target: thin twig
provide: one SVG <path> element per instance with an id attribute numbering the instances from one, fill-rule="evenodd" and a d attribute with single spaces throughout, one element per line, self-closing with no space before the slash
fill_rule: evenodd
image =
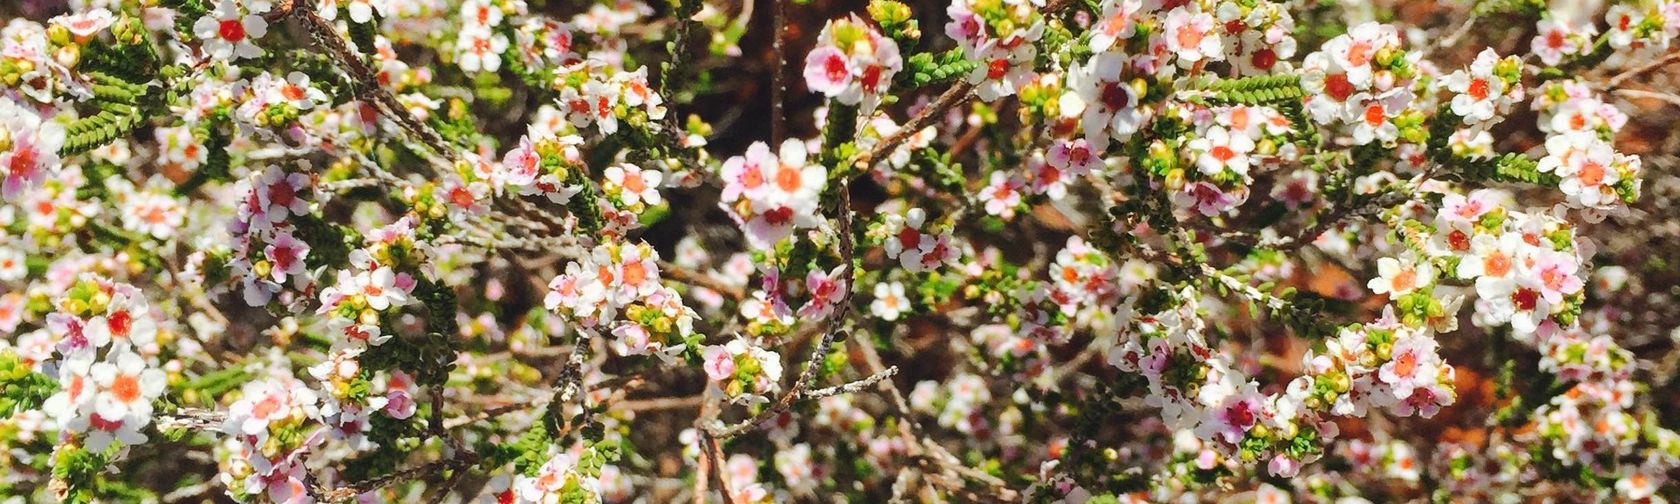
<path id="1" fill-rule="evenodd" d="M 959 81 L 948 89 L 904 124 L 895 132 L 875 144 L 873 148 L 858 157 L 853 164 L 854 168 L 860 172 L 866 171 L 877 162 L 888 157 L 899 146 L 924 128 L 932 124 L 950 110 L 975 98 L 975 86 L 965 81 Z"/>
<path id="2" fill-rule="evenodd" d="M 710 474 L 702 477 L 715 480 L 717 484 L 719 492 L 722 496 L 725 503 L 734 504 L 741 502 L 732 492 L 731 484 L 726 477 L 722 462 L 725 460 L 717 439 L 709 433 L 701 432 L 702 450 L 711 461 L 710 468 Z"/>
<path id="3" fill-rule="evenodd" d="M 820 364 L 841 331 L 827 331 L 814 347 L 803 371 L 789 389 L 767 408 L 751 418 L 730 426 L 724 427 L 719 423 L 708 425 L 706 429 L 709 435 L 724 439 L 732 438 L 742 434 L 761 424 L 765 423 L 786 411 L 803 395 L 804 390 L 815 376 Z"/>
<path id="4" fill-rule="evenodd" d="M 771 0 L 773 4 L 773 28 L 772 46 L 775 60 L 772 68 L 771 119 L 771 137 L 773 146 L 778 145 L 786 138 L 784 110 L 784 97 L 786 85 L 785 78 L 785 58 L 786 4 L 787 0 Z"/>
<path id="5" fill-rule="evenodd" d="M 212 431 L 220 429 L 226 418 L 226 413 L 222 411 L 193 408 L 182 408 L 171 414 L 158 415 L 156 425 L 159 430 L 176 429 L 182 429 L 194 431 Z"/>
<path id="6" fill-rule="evenodd" d="M 1632 69 L 1627 70 L 1608 79 L 1604 85 L 1604 89 L 1616 89 L 1624 83 L 1629 80 L 1660 68 L 1676 61 L 1680 61 L 1680 51 L 1671 51 L 1659 59 Z"/>
<path id="7" fill-rule="evenodd" d="M 579 330 L 577 341 L 566 364 L 557 380 L 555 392 L 549 404 L 550 410 L 548 414 L 558 420 L 561 414 L 560 410 L 566 406 L 582 387 L 583 365 L 590 350 L 593 332 L 588 330 Z M 589 409 L 585 406 L 580 424 L 588 421 Z"/>
<path id="8" fill-rule="evenodd" d="M 897 374 L 898 370 L 897 366 L 892 366 L 885 370 L 856 381 L 839 385 L 818 389 L 810 390 L 802 393 L 801 399 L 818 399 L 836 395 L 855 393 L 880 382 Z"/>
<path id="9" fill-rule="evenodd" d="M 1661 101 L 1669 105 L 1680 107 L 1680 96 L 1672 93 L 1623 88 L 1619 88 L 1611 91 L 1612 93 L 1617 95 L 1635 99 L 1651 99 Z"/>
<path id="10" fill-rule="evenodd" d="M 658 260 L 657 265 L 664 277 L 682 283 L 711 290 L 737 301 L 744 299 L 746 295 L 744 290 L 740 287 L 727 284 L 713 276 L 692 270 L 664 260 Z"/>
<path id="11" fill-rule="evenodd" d="M 377 75 L 357 53 L 350 48 L 346 40 L 338 34 L 337 29 L 312 9 L 290 9 L 291 16 L 299 19 L 317 42 L 323 45 L 328 54 L 357 84 L 357 93 L 363 95 L 395 121 L 397 125 L 450 163 L 459 160 L 459 155 L 454 148 L 447 145 L 440 135 L 413 116 L 391 93 L 380 84 Z"/>

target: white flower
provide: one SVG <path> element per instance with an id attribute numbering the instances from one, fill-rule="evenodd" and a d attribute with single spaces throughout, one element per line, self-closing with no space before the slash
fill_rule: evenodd
<path id="1" fill-rule="evenodd" d="M 1099 53 L 1107 51 L 1117 43 L 1133 36 L 1136 31 L 1137 14 L 1143 7 L 1141 0 L 1110 0 L 1101 3 L 1103 7 L 1100 19 L 1093 22 L 1090 41 L 1090 49 L 1094 52 Z"/>
<path id="2" fill-rule="evenodd" d="M 143 425 L 150 422 L 152 410 L 151 401 L 161 395 L 165 387 L 165 375 L 162 370 L 148 368 L 140 356 L 126 349 L 112 351 L 105 361 L 92 365 L 89 373 L 100 389 L 95 399 L 95 412 L 101 417 L 110 421 L 128 419 Z"/>
<path id="3" fill-rule="evenodd" d="M 1537 28 L 1538 34 L 1531 40 L 1531 49 L 1545 65 L 1556 65 L 1562 61 L 1565 55 L 1581 53 L 1585 50 L 1585 34 L 1578 34 L 1567 25 L 1551 17 L 1547 17 L 1539 21 Z"/>
<path id="4" fill-rule="evenodd" d="M 1059 98 L 1062 117 L 1079 117 L 1087 141 L 1099 152 L 1108 145 L 1109 139 L 1126 140 L 1139 129 L 1144 117 L 1138 106 L 1137 92 L 1129 83 L 1125 73 L 1128 57 L 1121 53 L 1107 52 L 1093 56 L 1086 64 L 1071 69 L 1068 74 L 1068 91 Z"/>
<path id="5" fill-rule="evenodd" d="M 408 293 L 395 285 L 395 273 L 391 268 L 382 266 L 370 271 L 362 273 L 357 277 L 359 290 L 369 307 L 378 310 L 385 310 L 392 306 L 402 306 L 408 302 Z"/>
<path id="6" fill-rule="evenodd" d="M 230 60 L 255 58 L 263 55 L 263 50 L 255 45 L 253 41 L 266 35 L 268 26 L 266 20 L 259 14 L 242 14 L 240 9 L 233 0 L 221 0 L 215 9 L 197 20 L 193 27 L 194 33 L 201 41 L 205 50 L 212 56 L 219 59 Z"/>
<path id="7" fill-rule="evenodd" d="M 1181 67 L 1187 68 L 1204 59 L 1218 61 L 1225 59 L 1221 37 L 1215 31 L 1218 24 L 1213 16 L 1204 12 L 1193 12 L 1191 7 L 1177 7 L 1167 14 L 1163 33 L 1168 49 L 1175 53 Z"/>
<path id="8" fill-rule="evenodd" d="M 651 206 L 657 205 L 663 202 L 658 190 L 663 178 L 664 173 L 654 170 L 645 170 L 635 165 L 627 163 L 623 163 L 616 165 L 610 166 L 604 170 L 603 174 L 610 186 L 620 189 L 620 200 L 627 205 L 634 205 L 641 203 Z"/>
<path id="9" fill-rule="evenodd" d="M 886 321 L 897 321 L 900 315 L 910 309 L 909 301 L 905 296 L 905 290 L 903 284 L 896 282 L 875 284 L 874 295 L 875 299 L 871 304 L 871 313 Z"/>
<path id="10" fill-rule="evenodd" d="M 504 14 L 501 8 L 491 4 L 488 0 L 468 0 L 461 3 L 460 12 L 464 29 L 488 29 L 500 25 L 503 19 Z"/>
<path id="11" fill-rule="evenodd" d="M 487 29 L 474 29 L 470 28 L 461 32 L 456 44 L 457 56 L 457 63 L 462 70 L 469 73 L 483 72 L 496 72 L 501 66 L 501 54 L 508 48 L 508 41 L 505 35 L 492 32 Z"/>
<path id="12" fill-rule="evenodd" d="M 1493 74 L 1494 68 L 1500 61 L 1498 54 L 1491 48 L 1485 50 L 1478 55 L 1468 70 L 1460 70 L 1446 77 L 1445 82 L 1447 89 L 1455 93 L 1451 102 L 1452 112 L 1472 124 L 1492 121 L 1502 107 L 1507 84 L 1504 80 Z"/>
<path id="13" fill-rule="evenodd" d="M 1427 261 L 1419 261 L 1408 253 L 1399 259 L 1386 257 L 1378 259 L 1378 268 L 1379 276 L 1369 281 L 1367 285 L 1376 294 L 1390 294 L 1392 298 L 1405 295 L 1419 288 L 1431 285 L 1434 281 L 1434 269 Z"/>
<path id="14" fill-rule="evenodd" d="M 26 256 L 22 251 L 12 247 L 0 247 L 0 281 L 16 281 L 24 278 L 27 274 Z"/>
<path id="15" fill-rule="evenodd" d="M 170 196 L 149 192 L 135 194 L 123 203 L 122 221 L 124 229 L 149 235 L 160 240 L 166 240 L 172 237 L 177 229 L 183 224 L 185 217 L 185 210 L 179 202 Z"/>
<path id="16" fill-rule="evenodd" d="M 1189 142 L 1188 147 L 1198 153 L 1197 167 L 1203 174 L 1214 175 L 1227 170 L 1246 176 L 1250 165 L 1248 155 L 1254 148 L 1254 141 L 1242 133 L 1232 134 L 1221 126 L 1211 126 L 1203 136 Z"/>
<path id="17" fill-rule="evenodd" d="M 373 20 L 372 15 L 376 11 L 382 16 L 388 16 L 389 5 L 387 1 L 381 0 L 349 0 L 347 7 L 351 22 L 360 23 L 367 23 Z"/>

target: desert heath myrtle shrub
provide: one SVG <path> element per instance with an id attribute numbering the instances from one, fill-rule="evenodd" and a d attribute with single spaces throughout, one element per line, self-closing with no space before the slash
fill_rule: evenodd
<path id="1" fill-rule="evenodd" d="M 1674 0 L 1379 2 L 1283 0 L 18 0 L 0 10 L 0 502 L 1091 502 L 1663 502 L 1680 497 L 1680 153 L 1679 3 Z"/>

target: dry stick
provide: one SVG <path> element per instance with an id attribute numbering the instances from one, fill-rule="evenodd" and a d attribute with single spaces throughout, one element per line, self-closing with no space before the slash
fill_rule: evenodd
<path id="1" fill-rule="evenodd" d="M 1446 37 L 1442 38 L 1436 46 L 1436 50 L 1439 50 L 1454 47 L 1459 39 L 1468 34 L 1471 29 L 1479 18 L 1474 12 L 1471 12 L 1462 24 L 1450 34 Z"/>
<path id="2" fill-rule="evenodd" d="M 182 408 L 171 414 L 159 415 L 155 424 L 159 430 L 172 429 L 182 429 L 196 431 L 211 431 L 218 430 L 225 421 L 226 413 L 222 411 L 196 408 Z"/>
<path id="3" fill-rule="evenodd" d="M 892 495 L 888 502 L 894 504 L 905 503 L 909 502 L 906 496 L 916 484 L 916 482 L 919 478 L 919 474 L 914 466 L 905 466 L 900 469 L 896 478 L 892 486 Z"/>
<path id="4" fill-rule="evenodd" d="M 626 400 L 616 404 L 616 409 L 628 411 L 652 411 L 672 409 L 691 408 L 700 404 L 704 398 L 701 394 L 690 396 L 668 397 L 646 399 Z"/>
<path id="5" fill-rule="evenodd" d="M 666 278 L 682 283 L 711 290 L 738 301 L 746 297 L 745 292 L 739 287 L 726 284 L 711 275 L 698 272 L 664 260 L 658 260 L 657 265 Z"/>
<path id="6" fill-rule="evenodd" d="M 549 405 L 551 409 L 549 414 L 554 415 L 558 418 L 560 408 L 564 407 L 581 388 L 582 368 L 585 359 L 590 350 L 593 335 L 591 331 L 579 330 L 577 341 L 566 365 L 557 379 L 557 387 Z M 580 424 L 588 422 L 589 410 L 586 406 L 583 410 L 583 416 L 580 420 Z"/>
<path id="7" fill-rule="evenodd" d="M 479 461 L 477 455 L 470 452 L 463 451 L 450 458 L 436 461 L 361 481 L 346 487 L 328 490 L 316 489 L 326 501 L 341 501 L 398 483 L 417 479 L 423 475 L 437 473 L 445 470 L 463 468 Z M 449 488 L 445 487 L 440 490 L 446 494 Z"/>
<path id="8" fill-rule="evenodd" d="M 375 73 L 357 53 L 350 49 L 345 39 L 339 35 L 333 25 L 321 17 L 312 9 L 291 9 L 291 14 L 300 19 L 316 41 L 323 45 L 334 61 L 356 81 L 358 94 L 363 94 L 379 107 L 403 129 L 451 163 L 459 159 L 458 153 L 446 144 L 440 136 L 413 116 L 390 92 L 380 85 Z"/>
<path id="9" fill-rule="evenodd" d="M 899 427 L 900 435 L 907 443 L 910 456 L 925 465 L 932 465 L 943 471 L 949 471 L 958 475 L 990 486 L 998 500 L 1014 500 L 1019 493 L 1008 487 L 1006 482 L 992 475 L 965 465 L 941 445 L 926 436 L 925 431 L 902 393 L 892 380 L 883 380 L 882 384 L 900 417 Z M 859 340 L 856 345 L 864 356 L 863 363 L 877 373 L 885 367 L 873 345 Z M 954 485 L 934 473 L 928 473 L 923 476 L 927 481 L 945 486 L 948 490 L 963 491 L 962 485 Z"/>
<path id="10" fill-rule="evenodd" d="M 879 372 L 857 381 L 829 387 L 802 392 L 801 399 L 818 399 L 843 394 L 855 393 L 863 389 L 876 384 L 897 374 L 899 370 L 895 365 Z"/>
<path id="11" fill-rule="evenodd" d="M 710 433 L 701 432 L 702 450 L 711 461 L 709 474 L 700 477 L 715 480 L 725 503 L 735 504 L 743 501 L 736 498 L 732 491 L 730 482 L 726 479 L 721 462 L 724 458 L 719 443 Z"/>
<path id="12" fill-rule="evenodd" d="M 975 98 L 975 86 L 964 80 L 956 83 L 903 125 L 899 130 L 883 139 L 867 152 L 859 156 L 853 164 L 854 168 L 860 172 L 866 171 L 878 161 L 887 157 L 899 146 L 924 128 L 930 125 L 946 112 Z"/>
<path id="13" fill-rule="evenodd" d="M 511 413 L 549 405 L 553 399 L 553 394 L 543 397 L 539 397 L 528 400 L 491 407 L 472 415 L 454 418 L 447 420 L 444 425 L 446 430 L 451 430 L 470 425 Z M 634 389 L 641 386 L 645 380 L 639 376 L 633 376 L 626 379 L 610 380 L 596 384 L 595 390 L 603 390 L 617 388 L 624 390 Z M 635 401 L 626 401 L 620 406 L 627 409 L 636 409 L 627 407 Z M 643 409 L 659 409 L 643 405 Z"/>
<path id="14" fill-rule="evenodd" d="M 771 121 L 772 132 L 771 137 L 773 146 L 779 146 L 785 137 L 784 99 L 785 87 L 785 44 L 784 40 L 786 17 L 786 0 L 771 0 L 773 4 L 773 31 L 772 46 L 775 59 L 772 72 Z"/>
<path id="15" fill-rule="evenodd" d="M 703 442 L 697 462 L 697 473 L 694 479 L 694 486 L 692 490 L 694 504 L 706 504 L 706 497 L 709 492 L 709 486 L 714 463 L 710 452 L 704 448 Z M 707 434 L 702 431 L 703 436 Z"/>
<path id="16" fill-rule="evenodd" d="M 450 494 L 452 489 L 467 475 L 468 471 L 458 469 L 452 473 L 450 477 L 428 501 L 428 504 L 442 504 Z"/>
<path id="17" fill-rule="evenodd" d="M 1622 84 L 1631 79 L 1650 72 L 1676 61 L 1680 61 L 1680 51 L 1673 51 L 1668 53 L 1663 57 L 1642 66 L 1627 70 L 1610 78 L 1604 85 L 1604 89 L 1613 89 L 1617 88 Z"/>
<path id="18" fill-rule="evenodd" d="M 1658 100 L 1673 106 L 1680 106 L 1680 95 L 1670 93 L 1624 88 L 1619 88 L 1611 91 L 1612 93 L 1617 95 L 1635 99 L 1649 99 Z"/>

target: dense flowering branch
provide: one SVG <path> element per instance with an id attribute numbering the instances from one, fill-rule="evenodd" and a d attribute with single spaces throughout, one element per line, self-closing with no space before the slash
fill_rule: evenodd
<path id="1" fill-rule="evenodd" d="M 1674 177 L 1667 124 L 1680 2 L 1653 0 L 1591 8 L 1506 0 L 1466 7 L 1202 0 L 874 0 L 863 6 L 616 0 L 571 5 L 515 0 L 81 0 L 0 5 L 0 254 L 0 494 L 72 502 L 198 499 L 215 492 L 240 501 L 753 502 L 822 500 L 1100 502 L 1195 500 L 1661 500 L 1679 498 L 1680 435 L 1670 428 L 1673 341 L 1660 319 L 1673 306 L 1668 230 Z"/>

